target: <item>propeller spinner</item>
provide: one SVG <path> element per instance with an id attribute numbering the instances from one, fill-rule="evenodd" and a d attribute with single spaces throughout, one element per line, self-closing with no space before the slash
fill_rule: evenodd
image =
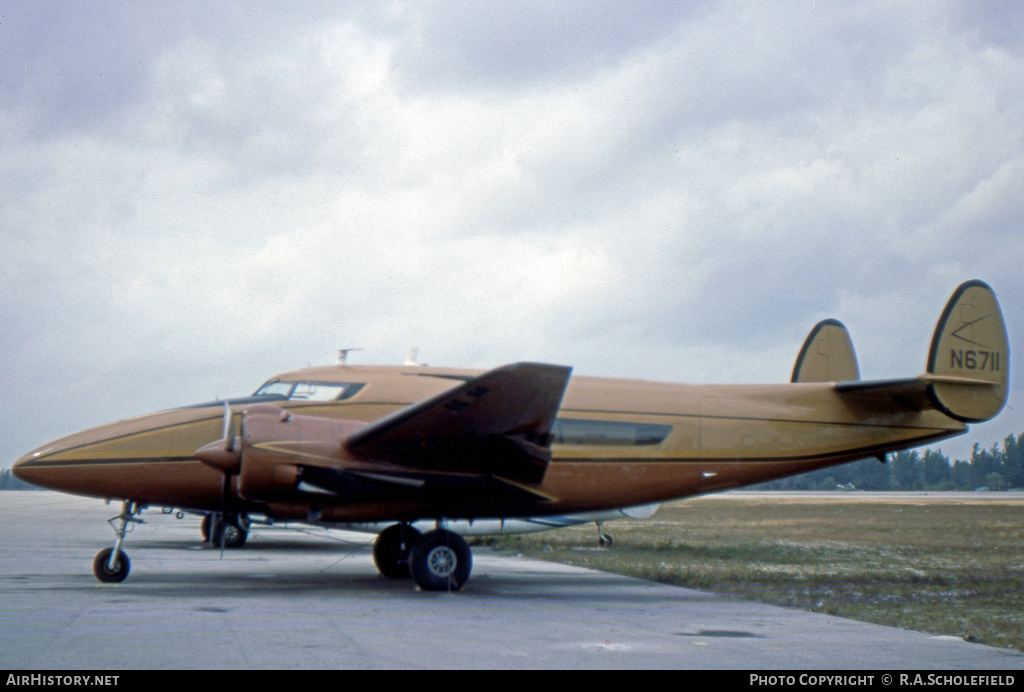
<path id="1" fill-rule="evenodd" d="M 236 473 L 240 470 L 241 458 L 241 438 L 231 435 L 232 414 L 229 403 L 224 401 L 224 422 L 222 439 L 208 444 L 196 450 L 195 456 L 209 466 L 227 475 Z"/>

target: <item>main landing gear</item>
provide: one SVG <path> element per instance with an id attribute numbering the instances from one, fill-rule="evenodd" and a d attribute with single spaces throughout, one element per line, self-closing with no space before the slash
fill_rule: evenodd
<path id="1" fill-rule="evenodd" d="M 422 535 L 408 524 L 394 524 L 380 533 L 375 543 L 373 551 L 374 561 L 382 575 L 389 578 L 412 578 L 419 587 L 426 591 L 458 591 L 468 579 L 472 568 L 472 555 L 469 546 L 459 534 L 440 528 Z"/>
<path id="2" fill-rule="evenodd" d="M 213 547 L 240 548 L 246 543 L 248 535 L 249 521 L 247 517 L 243 515 L 232 514 L 222 515 L 218 512 L 206 514 L 201 521 L 200 530 L 204 542 L 209 542 Z"/>
<path id="3" fill-rule="evenodd" d="M 129 524 L 140 524 L 144 522 L 135 515 L 141 514 L 142 508 L 136 503 L 127 500 L 123 502 L 120 514 L 108 521 L 114 529 L 116 537 L 114 547 L 102 549 L 96 556 L 93 563 L 93 571 L 99 581 L 107 583 L 119 583 L 127 577 L 130 570 L 130 562 L 127 556 L 121 549 L 124 537 L 127 532 Z"/>

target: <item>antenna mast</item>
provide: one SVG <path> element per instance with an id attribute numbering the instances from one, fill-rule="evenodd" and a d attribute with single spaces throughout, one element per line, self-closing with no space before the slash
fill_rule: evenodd
<path id="1" fill-rule="evenodd" d="M 339 349 L 338 356 L 338 366 L 347 366 L 347 357 L 350 352 L 364 350 L 361 348 L 345 348 Z"/>

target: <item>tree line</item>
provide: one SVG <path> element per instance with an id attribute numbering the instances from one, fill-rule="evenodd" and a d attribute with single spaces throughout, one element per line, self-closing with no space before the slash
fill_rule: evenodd
<path id="1" fill-rule="evenodd" d="M 923 454 L 916 450 L 902 451 L 886 455 L 887 463 L 881 463 L 876 459 L 868 459 L 757 485 L 753 489 L 776 490 L 833 490 L 839 487 L 863 490 L 975 490 L 981 488 L 997 491 L 1024 487 L 1024 433 L 1020 436 L 1008 435 L 1001 445 L 995 444 L 988 450 L 975 443 L 970 460 L 952 460 L 939 450 L 925 450 Z M 0 471 L 0 490 L 38 489 L 14 477 L 8 468 Z"/>
<path id="2" fill-rule="evenodd" d="M 1024 488 L 1024 433 L 1020 436 L 1008 435 L 1001 445 L 995 444 L 988 450 L 975 443 L 970 459 L 953 461 L 939 450 L 906 450 L 888 454 L 884 464 L 875 459 L 869 459 L 760 484 L 754 488 L 769 490 L 831 490 L 839 487 L 863 490 L 928 490 L 937 491 L 986 489 L 993 491 Z"/>
<path id="3" fill-rule="evenodd" d="M 10 469 L 2 469 L 0 472 L 0 490 L 40 490 L 41 488 L 28 484 L 13 476 Z"/>

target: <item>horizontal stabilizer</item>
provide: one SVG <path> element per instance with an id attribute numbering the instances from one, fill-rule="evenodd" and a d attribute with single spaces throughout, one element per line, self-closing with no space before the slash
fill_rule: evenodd
<path id="1" fill-rule="evenodd" d="M 836 385 L 836 390 L 848 400 L 859 402 L 863 405 L 893 411 L 919 411 L 932 407 L 928 394 L 928 383 L 922 378 L 841 382 Z"/>
<path id="2" fill-rule="evenodd" d="M 368 460 L 388 462 L 415 469 L 489 475 L 524 483 L 541 483 L 551 457 L 551 430 L 569 380 L 571 367 L 531 363 L 518 363 L 495 369 L 430 398 L 400 410 L 353 433 L 344 444 L 350 453 Z"/>

